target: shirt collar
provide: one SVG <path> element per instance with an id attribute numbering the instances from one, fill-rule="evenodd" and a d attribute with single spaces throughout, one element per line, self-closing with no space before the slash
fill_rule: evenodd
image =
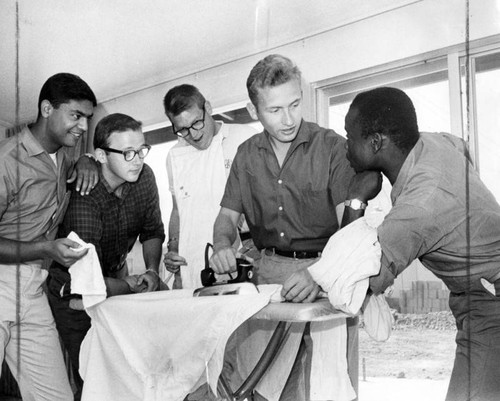
<path id="1" fill-rule="evenodd" d="M 34 137 L 29 127 L 25 127 L 19 135 L 20 141 L 23 145 L 27 152 L 30 157 L 39 155 L 45 152 L 45 149 L 41 145 L 38 140 Z"/>
<path id="2" fill-rule="evenodd" d="M 99 180 L 108 194 L 112 194 L 121 199 L 125 198 L 130 188 L 130 184 L 129 182 L 125 182 L 115 189 L 113 190 L 102 174 L 102 168 L 99 168 Z M 121 187 L 120 191 L 117 190 Z"/>
<path id="3" fill-rule="evenodd" d="M 399 172 L 391 192 L 391 200 L 394 205 L 396 199 L 398 198 L 406 184 L 409 178 L 410 173 L 413 169 L 417 161 L 418 156 L 421 152 L 423 145 L 422 138 L 421 135 L 417 142 L 407 156 Z"/>
<path id="4" fill-rule="evenodd" d="M 311 130 L 309 129 L 309 125 L 304 123 L 304 121 L 302 118 L 300 125 L 299 130 L 296 137 L 292 142 L 289 152 L 293 152 L 300 144 L 305 143 L 310 141 L 312 134 Z M 272 151 L 271 141 L 271 137 L 269 133 L 264 130 L 263 135 L 261 140 L 258 144 L 258 147 L 267 149 Z"/>

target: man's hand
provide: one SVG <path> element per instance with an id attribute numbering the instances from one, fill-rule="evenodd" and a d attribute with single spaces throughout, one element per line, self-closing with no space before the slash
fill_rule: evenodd
<path id="1" fill-rule="evenodd" d="M 131 275 L 124 277 L 122 280 L 126 282 L 129 288 L 132 293 L 139 293 L 143 292 L 147 289 L 147 285 L 146 283 L 142 283 L 142 285 L 138 285 L 139 275 Z"/>
<path id="2" fill-rule="evenodd" d="M 229 246 L 223 246 L 219 247 L 214 247 L 214 252 L 211 257 L 209 262 L 210 266 L 216 274 L 221 274 L 233 272 L 237 270 L 236 261 L 236 251 L 233 247 Z"/>
<path id="3" fill-rule="evenodd" d="M 47 242 L 48 246 L 47 253 L 48 257 L 54 260 L 62 265 L 66 267 L 70 267 L 74 263 L 82 257 L 87 254 L 89 249 L 81 247 L 80 244 L 67 238 L 62 238 Z"/>
<path id="4" fill-rule="evenodd" d="M 382 175 L 380 172 L 367 170 L 356 174 L 352 179 L 349 186 L 347 199 L 353 199 L 357 198 L 365 202 L 367 202 L 372 199 L 380 192 L 382 185 Z"/>
<path id="5" fill-rule="evenodd" d="M 187 264 L 186 259 L 178 254 L 177 252 L 172 251 L 168 251 L 164 256 L 164 263 L 166 270 L 172 273 L 176 273 L 180 271 L 180 266 L 186 266 Z"/>
<path id="6" fill-rule="evenodd" d="M 78 160 L 70 175 L 69 180 L 68 178 L 67 183 L 73 183 L 76 179 L 76 191 L 80 191 L 81 196 L 88 195 L 98 182 L 99 180 L 99 176 L 98 163 L 92 159 L 86 156 L 81 156 Z"/>
<path id="7" fill-rule="evenodd" d="M 139 276 L 137 282 L 137 288 L 142 290 L 136 292 L 149 292 L 156 291 L 159 286 L 160 278 L 158 274 L 153 271 L 149 270 Z"/>
<path id="8" fill-rule="evenodd" d="M 285 281 L 281 294 L 286 301 L 295 303 L 306 302 L 313 302 L 319 293 L 320 287 L 316 283 L 307 269 L 303 269 L 294 273 Z"/>

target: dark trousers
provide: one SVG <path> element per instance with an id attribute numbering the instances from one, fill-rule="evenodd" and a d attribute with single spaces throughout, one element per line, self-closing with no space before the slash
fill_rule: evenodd
<path id="1" fill-rule="evenodd" d="M 475 289 L 468 294 L 450 294 L 450 307 L 455 317 L 458 331 L 456 338 L 457 347 L 454 365 L 447 394 L 446 401 L 500 401 L 500 297 L 494 295 L 483 289 Z"/>
<path id="2" fill-rule="evenodd" d="M 48 295 L 49 301 L 56 324 L 57 329 L 65 348 L 68 353 L 72 367 L 72 371 L 75 384 L 77 388 L 77 393 L 75 396 L 75 401 L 80 399 L 83 385 L 83 381 L 78 372 L 79 366 L 79 356 L 81 344 L 87 332 L 90 328 L 91 324 L 90 318 L 85 311 L 74 310 L 69 308 L 69 299 L 59 297 L 53 294 L 49 291 Z"/>

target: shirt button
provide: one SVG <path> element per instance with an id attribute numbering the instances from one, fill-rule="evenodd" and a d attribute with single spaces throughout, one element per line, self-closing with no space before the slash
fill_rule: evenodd
<path id="1" fill-rule="evenodd" d="M 284 235 L 284 232 L 281 232 L 280 235 L 280 237 L 284 237 L 285 233 Z"/>
<path id="2" fill-rule="evenodd" d="M 280 210 L 278 211 L 280 211 L 284 210 L 283 209 L 282 205 L 281 207 L 280 205 L 278 209 Z"/>
<path id="3" fill-rule="evenodd" d="M 282 180 L 280 178 L 278 181 L 278 184 L 282 184 Z"/>

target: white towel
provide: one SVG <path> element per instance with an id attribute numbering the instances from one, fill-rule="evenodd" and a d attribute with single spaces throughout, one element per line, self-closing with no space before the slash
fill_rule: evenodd
<path id="1" fill-rule="evenodd" d="M 319 261 L 309 267 L 309 271 L 316 282 L 328 293 L 328 297 L 332 305 L 336 308 L 354 316 L 359 313 L 365 300 L 369 284 L 369 277 L 377 275 L 380 271 L 381 249 L 377 236 L 377 230 L 366 218 L 362 217 L 351 223 L 334 234 L 329 240 Z M 384 295 L 369 297 L 365 304 L 365 329 L 371 337 L 377 340 L 386 340 L 389 336 L 392 327 L 393 319 L 386 301 Z"/>
<path id="2" fill-rule="evenodd" d="M 106 298 L 106 288 L 100 264 L 94 245 L 86 243 L 82 240 L 79 237 L 75 232 L 71 232 L 67 238 L 79 243 L 84 248 L 89 248 L 87 254 L 77 261 L 68 269 L 71 277 L 71 293 L 82 295 L 83 304 L 85 309 L 89 308 L 105 300 Z"/>

